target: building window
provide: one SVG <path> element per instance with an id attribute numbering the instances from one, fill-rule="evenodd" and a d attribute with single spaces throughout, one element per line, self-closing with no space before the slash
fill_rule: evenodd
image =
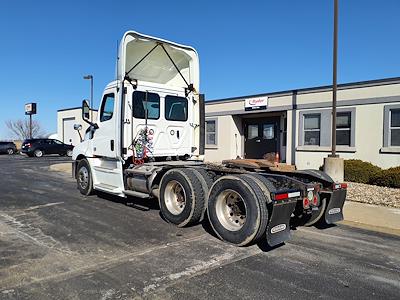
<path id="1" fill-rule="evenodd" d="M 336 126 L 336 145 L 340 145 L 349 146 L 351 145 L 351 112 L 349 111 L 347 112 L 339 112 L 337 113 Z"/>
<path id="2" fill-rule="evenodd" d="M 384 108 L 384 143 L 381 152 L 385 153 L 400 153 L 400 104 L 393 105 L 386 105 Z"/>
<path id="3" fill-rule="evenodd" d="M 389 146 L 396 147 L 400 146 L 400 108 L 398 109 L 392 109 L 390 110 L 389 133 Z"/>
<path id="4" fill-rule="evenodd" d="M 114 94 L 108 94 L 104 96 L 100 112 L 100 122 L 104 122 L 109 120 L 112 118 L 114 110 Z"/>
<path id="5" fill-rule="evenodd" d="M 309 151 L 327 150 L 331 145 L 332 123 L 332 110 L 328 109 L 319 109 L 321 110 L 303 111 L 299 113 L 299 150 Z M 354 152 L 355 150 L 355 130 L 356 108 L 339 108 L 337 111 L 336 134 L 336 143 L 339 147 L 339 151 Z M 305 149 L 300 147 L 305 146 Z"/>
<path id="6" fill-rule="evenodd" d="M 315 145 L 320 146 L 320 141 L 321 121 L 321 115 L 319 114 L 304 114 L 304 145 Z"/>
<path id="7" fill-rule="evenodd" d="M 215 146 L 217 145 L 217 120 L 215 119 L 210 119 L 205 121 L 206 129 L 205 131 L 206 145 Z"/>

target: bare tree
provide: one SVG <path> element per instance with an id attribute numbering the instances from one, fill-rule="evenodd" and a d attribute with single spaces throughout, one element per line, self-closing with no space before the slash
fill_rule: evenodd
<path id="1" fill-rule="evenodd" d="M 20 119 L 18 120 L 9 120 L 5 122 L 6 125 L 9 130 L 14 137 L 22 140 L 30 138 L 30 127 L 29 120 L 27 119 Z M 32 138 L 44 137 L 45 133 L 45 132 L 38 121 L 33 120 L 32 123 Z"/>

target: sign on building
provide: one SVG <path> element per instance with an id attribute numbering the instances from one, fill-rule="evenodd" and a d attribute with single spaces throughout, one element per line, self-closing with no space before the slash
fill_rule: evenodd
<path id="1" fill-rule="evenodd" d="M 37 113 L 36 106 L 37 106 L 36 103 L 27 103 L 29 104 L 25 104 L 25 115 L 33 115 Z"/>
<path id="2" fill-rule="evenodd" d="M 268 105 L 268 97 L 259 97 L 255 98 L 245 99 L 245 111 L 260 110 L 266 109 Z"/>

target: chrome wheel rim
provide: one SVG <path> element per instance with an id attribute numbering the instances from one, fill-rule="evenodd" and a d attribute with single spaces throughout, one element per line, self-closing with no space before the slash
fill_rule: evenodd
<path id="1" fill-rule="evenodd" d="M 184 211 L 186 204 L 186 195 L 185 191 L 183 187 L 178 181 L 172 180 L 166 185 L 166 187 L 164 193 L 164 199 L 166 207 L 170 213 L 174 215 L 178 215 Z"/>
<path id="2" fill-rule="evenodd" d="M 87 168 L 83 166 L 83 167 L 80 168 L 78 172 L 78 182 L 81 188 L 84 190 L 88 187 L 89 179 L 89 173 Z"/>
<path id="3" fill-rule="evenodd" d="M 216 200 L 216 214 L 219 221 L 226 230 L 233 231 L 237 231 L 241 229 L 244 225 L 246 221 L 246 216 L 247 210 L 246 205 L 243 199 L 240 194 L 233 190 L 227 189 L 219 194 Z"/>
<path id="4" fill-rule="evenodd" d="M 71 157 L 73 153 L 72 150 L 68 150 L 67 152 L 67 156 Z"/>
<path id="5" fill-rule="evenodd" d="M 11 149 L 8 149 L 7 151 L 9 155 L 11 155 L 15 152 Z"/>
<path id="6" fill-rule="evenodd" d="M 37 150 L 35 153 L 35 156 L 38 157 L 42 157 L 43 156 L 43 152 L 41 150 Z"/>

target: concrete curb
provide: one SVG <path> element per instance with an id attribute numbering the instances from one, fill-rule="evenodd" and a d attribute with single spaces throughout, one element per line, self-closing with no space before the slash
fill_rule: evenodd
<path id="1" fill-rule="evenodd" d="M 400 209 L 391 207 L 381 206 L 350 201 L 346 201 L 343 211 L 344 215 L 344 220 L 340 223 L 352 226 L 387 233 L 393 234 L 400 235 Z"/>

